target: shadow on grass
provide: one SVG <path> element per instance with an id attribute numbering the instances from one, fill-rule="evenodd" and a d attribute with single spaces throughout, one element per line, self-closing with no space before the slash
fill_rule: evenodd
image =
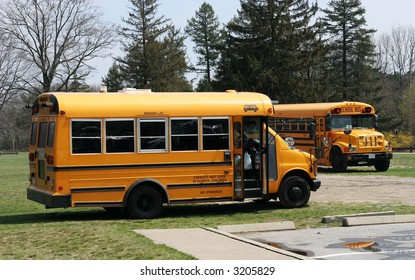
<path id="1" fill-rule="evenodd" d="M 158 218 L 178 218 L 213 217 L 226 215 L 227 216 L 242 213 L 249 213 L 254 214 L 260 211 L 271 211 L 285 208 L 278 202 L 273 201 L 267 202 L 258 202 L 250 201 L 241 203 L 240 202 L 213 204 L 192 204 L 186 205 L 164 206 L 161 214 Z M 47 223 L 65 222 L 72 221 L 110 221 L 126 219 L 134 221 L 134 219 L 129 218 L 127 214 L 121 213 L 114 213 L 99 209 L 89 210 L 68 209 L 51 212 L 20 214 L 0 215 L 0 224 L 6 225 L 9 224 L 24 224 Z"/>

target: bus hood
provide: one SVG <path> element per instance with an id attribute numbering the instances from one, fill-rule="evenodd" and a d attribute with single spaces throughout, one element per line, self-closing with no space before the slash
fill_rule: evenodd
<path id="1" fill-rule="evenodd" d="M 353 129 L 349 136 L 350 136 L 351 144 L 353 144 L 361 148 L 370 147 L 375 148 L 373 147 L 378 147 L 378 148 L 382 147 L 386 144 L 385 142 L 384 135 L 380 132 L 369 129 Z"/>

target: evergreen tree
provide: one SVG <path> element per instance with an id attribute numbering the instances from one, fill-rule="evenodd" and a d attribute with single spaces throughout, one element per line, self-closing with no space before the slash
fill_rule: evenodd
<path id="1" fill-rule="evenodd" d="M 221 38 L 221 34 L 219 28 L 220 27 L 219 20 L 210 4 L 204 2 L 193 18 L 187 21 L 186 33 L 191 36 L 192 40 L 195 44 L 194 50 L 198 57 L 197 66 L 201 67 L 200 69 L 196 69 L 196 71 L 204 73 L 204 76 L 199 83 L 199 88 L 204 88 L 205 92 L 211 90 L 212 74 L 216 67 L 219 56 L 219 46 Z"/>
<path id="2" fill-rule="evenodd" d="M 333 90 L 333 96 L 329 99 L 338 100 L 350 100 L 362 98 L 369 92 L 373 91 L 373 79 L 371 66 L 374 62 L 375 52 L 375 47 L 371 39 L 376 30 L 366 28 L 365 10 L 362 6 L 360 0 L 331 0 L 328 5 L 329 9 L 323 9 L 324 15 L 321 20 L 324 30 L 328 36 L 327 40 L 328 54 L 327 59 L 329 62 L 326 72 L 330 79 L 330 83 Z"/>
<path id="3" fill-rule="evenodd" d="M 123 47 L 126 54 L 124 58 L 118 58 L 122 75 L 127 85 L 136 88 L 150 88 L 156 91 L 165 91 L 172 88 L 176 90 L 187 90 L 191 87 L 184 77 L 185 72 L 187 68 L 184 43 L 184 37 L 179 35 L 170 21 L 162 16 L 157 18 L 157 9 L 158 5 L 157 0 L 129 0 L 132 6 L 130 10 L 128 19 L 122 19 L 126 25 L 122 30 L 121 35 L 125 38 Z M 166 81 L 174 82 L 178 84 L 167 84 Z"/>
<path id="4" fill-rule="evenodd" d="M 119 66 L 115 61 L 110 68 L 107 75 L 102 79 L 102 83 L 107 86 L 107 90 L 110 92 L 116 92 L 123 89 L 123 77 Z"/>
<path id="5" fill-rule="evenodd" d="M 317 4 L 309 5 L 307 0 L 241 0 L 241 9 L 236 17 L 229 22 L 226 30 L 225 47 L 223 51 L 218 72 L 219 84 L 216 86 L 224 86 L 231 88 L 260 91 L 267 94 L 273 99 L 278 100 L 283 103 L 288 102 L 299 102 L 310 101 L 311 92 L 309 79 L 313 78 L 310 68 L 314 59 L 318 58 L 317 45 L 317 30 L 315 25 L 311 24 L 311 20 L 317 11 Z"/>

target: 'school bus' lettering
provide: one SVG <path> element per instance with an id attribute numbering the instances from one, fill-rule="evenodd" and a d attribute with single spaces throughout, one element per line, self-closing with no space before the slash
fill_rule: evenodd
<path id="1" fill-rule="evenodd" d="M 136 218 L 153 218 L 160 214 L 163 204 L 189 203 L 223 201 L 242 201 L 246 199 L 278 199 L 287 207 L 301 207 L 307 204 L 311 191 L 317 190 L 321 183 L 316 178 L 317 168 L 314 157 L 306 153 L 293 149 L 272 130 L 268 128 L 268 120 L 273 111 L 272 102 L 267 96 L 257 93 L 244 93 L 233 91 L 221 93 L 158 93 L 138 91 L 113 93 L 44 93 L 37 98 L 32 107 L 32 122 L 29 152 L 30 184 L 27 190 L 28 199 L 43 204 L 48 208 L 69 207 L 102 207 L 108 210 L 121 208 Z"/>
<path id="2" fill-rule="evenodd" d="M 337 102 L 333 103 L 284 104 L 273 105 L 275 113 L 270 126 L 283 137 L 291 137 L 295 139 L 296 143 L 296 147 L 316 154 L 319 158 L 318 163 L 323 166 L 332 166 L 336 172 L 346 171 L 348 166 L 356 166 L 360 165 L 375 166 L 377 171 L 385 171 L 389 168 L 390 160 L 393 156 L 391 147 L 388 141 L 385 140 L 383 134 L 377 131 L 377 118 L 374 108 L 368 104 L 357 102 Z"/>

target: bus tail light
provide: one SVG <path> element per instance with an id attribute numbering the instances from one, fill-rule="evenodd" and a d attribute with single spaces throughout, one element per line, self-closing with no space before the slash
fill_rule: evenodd
<path id="1" fill-rule="evenodd" d="M 53 165 L 53 156 L 52 155 L 48 155 L 47 158 L 47 162 L 49 165 Z"/>
<path id="2" fill-rule="evenodd" d="M 29 161 L 33 162 L 35 159 L 35 154 L 33 153 L 29 153 L 28 157 L 29 155 Z"/>

